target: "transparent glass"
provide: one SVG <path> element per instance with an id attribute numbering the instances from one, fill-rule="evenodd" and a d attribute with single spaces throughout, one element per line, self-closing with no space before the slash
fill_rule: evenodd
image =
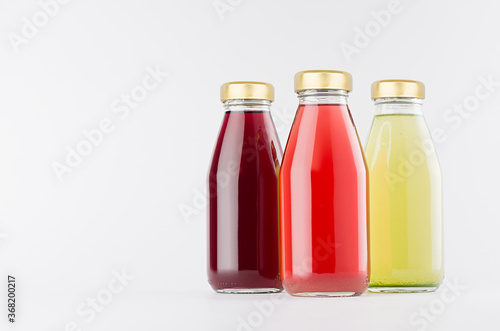
<path id="1" fill-rule="evenodd" d="M 427 292 L 436 290 L 443 280 L 443 232 L 442 209 L 442 184 L 441 171 L 430 133 L 422 114 L 422 100 L 410 98 L 383 98 L 375 100 L 375 115 L 366 147 L 366 156 L 369 172 L 370 225 L 369 232 L 370 254 L 370 279 L 369 292 Z"/>
<path id="2" fill-rule="evenodd" d="M 280 176 L 281 274 L 285 290 L 290 294 L 297 296 L 353 296 L 362 294 L 368 286 L 367 208 L 367 171 L 360 142 L 347 103 L 347 92 L 338 90 L 307 90 L 299 93 L 299 105 L 285 151 Z"/>
<path id="3" fill-rule="evenodd" d="M 282 287 L 279 270 L 278 217 L 278 176 L 282 155 L 280 144 L 270 113 L 270 102 L 263 100 L 229 100 L 224 103 L 225 115 L 214 151 L 208 176 L 208 281 L 215 291 L 221 293 L 268 293 L 281 291 Z"/>

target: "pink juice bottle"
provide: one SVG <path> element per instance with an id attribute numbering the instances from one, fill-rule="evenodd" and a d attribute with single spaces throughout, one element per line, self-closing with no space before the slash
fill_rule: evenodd
<path id="1" fill-rule="evenodd" d="M 367 210 L 367 171 L 362 149 L 347 102 L 348 94 L 352 89 L 352 78 L 349 73 L 338 71 L 302 71 L 295 76 L 295 87 L 299 100 L 299 107 L 286 145 L 280 177 L 281 235 L 281 274 L 285 290 L 290 294 L 297 296 L 356 296 L 364 293 L 368 285 Z"/>

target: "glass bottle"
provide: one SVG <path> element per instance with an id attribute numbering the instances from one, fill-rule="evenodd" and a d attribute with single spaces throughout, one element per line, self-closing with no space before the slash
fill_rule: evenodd
<path id="1" fill-rule="evenodd" d="M 375 115 L 366 148 L 366 157 L 369 170 L 370 228 L 369 236 L 371 273 L 369 291 L 376 292 L 427 292 L 436 290 L 443 280 L 443 233 L 442 210 L 442 184 L 441 171 L 430 133 L 422 114 L 422 105 L 425 93 L 423 84 L 417 81 L 399 80 L 385 80 L 372 83 L 372 97 L 375 103 Z"/>
<path id="2" fill-rule="evenodd" d="M 367 170 L 359 138 L 347 104 L 348 92 L 352 90 L 352 78 L 349 73 L 338 71 L 303 71 L 295 75 L 295 90 L 298 94 L 299 105 L 286 147 L 280 175 L 281 237 L 281 274 L 285 290 L 290 294 L 297 296 L 353 296 L 363 294 L 368 285 L 367 208 Z"/>
<path id="3" fill-rule="evenodd" d="M 256 82 L 231 82 L 221 86 L 221 98 L 225 111 L 225 115 L 215 147 L 208 176 L 208 280 L 213 289 L 220 293 L 259 293 L 278 292 L 283 290 L 279 273 L 278 194 L 278 177 L 282 155 L 281 147 L 270 112 L 270 107 L 274 97 L 274 89 L 271 84 Z"/>

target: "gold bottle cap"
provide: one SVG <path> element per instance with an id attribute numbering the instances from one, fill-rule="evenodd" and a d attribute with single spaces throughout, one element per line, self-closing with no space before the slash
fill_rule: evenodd
<path id="1" fill-rule="evenodd" d="M 324 70 L 310 70 L 308 71 L 302 71 L 297 73 L 294 80 L 295 92 L 306 90 L 313 90 L 311 89 L 319 90 L 330 89 L 352 91 L 352 78 L 351 74 L 342 71 Z"/>
<path id="2" fill-rule="evenodd" d="M 380 80 L 373 83 L 371 87 L 371 95 L 372 99 L 385 98 L 392 98 L 401 97 L 412 98 L 425 99 L 425 87 L 423 83 L 418 81 L 410 80 Z"/>
<path id="3" fill-rule="evenodd" d="M 240 99 L 238 100 L 248 99 L 265 100 L 274 101 L 274 88 L 272 84 L 261 82 L 240 81 L 236 82 L 230 82 L 226 83 L 221 86 L 221 101 L 223 102 L 227 100 L 233 100 Z"/>

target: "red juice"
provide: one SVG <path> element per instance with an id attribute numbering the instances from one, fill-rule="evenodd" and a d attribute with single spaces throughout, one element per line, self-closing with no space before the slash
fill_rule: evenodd
<path id="1" fill-rule="evenodd" d="M 225 115 L 213 156 L 208 178 L 209 201 L 208 238 L 208 278 L 212 288 L 218 292 L 229 293 L 244 293 L 277 292 L 283 290 L 279 274 L 279 241 L 278 180 L 282 152 L 273 122 L 269 111 L 227 111 Z"/>
<path id="2" fill-rule="evenodd" d="M 347 104 L 300 104 L 288 139 L 280 175 L 281 232 L 281 274 L 285 290 L 292 295 L 317 296 L 343 296 L 358 295 L 364 292 L 368 285 L 367 216 L 367 171 L 360 142 Z"/>

